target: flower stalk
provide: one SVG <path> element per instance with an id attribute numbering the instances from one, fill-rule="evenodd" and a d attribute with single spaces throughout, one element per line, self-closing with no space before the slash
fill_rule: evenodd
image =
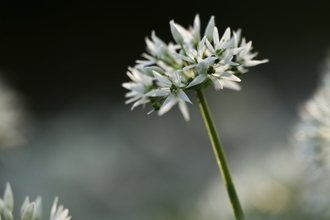
<path id="1" fill-rule="evenodd" d="M 215 125 L 205 97 L 202 88 L 195 91 L 198 101 L 199 105 L 209 136 L 218 165 L 229 196 L 232 207 L 236 220 L 243 220 L 245 219 L 243 211 L 239 201 L 231 175 L 224 151 Z"/>
<path id="2" fill-rule="evenodd" d="M 221 173 L 226 186 L 235 216 L 237 220 L 244 220 L 244 215 L 236 193 L 224 152 L 219 137 L 206 101 L 202 89 L 207 87 L 213 85 L 216 90 L 221 90 L 225 88 L 236 90 L 240 90 L 240 76 L 248 71 L 249 67 L 255 66 L 263 63 L 267 63 L 269 59 L 255 60 L 257 53 L 252 51 L 252 41 L 247 41 L 241 35 L 241 30 L 233 31 L 228 27 L 221 37 L 218 29 L 215 25 L 214 16 L 211 16 L 203 35 L 200 32 L 200 22 L 199 15 L 196 14 L 193 25 L 187 29 L 171 20 L 170 27 L 175 44 L 171 42 L 167 44 L 157 37 L 153 31 L 150 39 L 146 37 L 147 52 L 142 54 L 144 60 L 137 60 L 135 67 L 129 67 L 127 74 L 132 81 L 123 83 L 122 86 L 130 91 L 126 95 L 127 99 L 126 104 L 133 103 L 132 109 L 140 105 L 144 106 L 149 102 L 153 108 L 148 114 L 155 111 L 161 116 L 170 110 L 174 106 L 177 104 L 187 122 L 190 118 L 187 103 L 193 104 L 185 93 L 189 91 L 195 91 L 199 104 Z"/>

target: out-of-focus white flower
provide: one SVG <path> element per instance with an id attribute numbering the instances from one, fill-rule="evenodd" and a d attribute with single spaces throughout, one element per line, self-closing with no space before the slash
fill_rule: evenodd
<path id="1" fill-rule="evenodd" d="M 267 60 L 257 61 L 252 59 L 256 56 L 256 53 L 251 53 L 252 47 L 250 41 L 247 45 L 244 38 L 240 43 L 240 31 L 234 32 L 231 37 L 231 28 L 227 28 L 220 39 L 218 29 L 215 25 L 215 19 L 212 15 L 205 29 L 204 35 L 201 35 L 200 19 L 198 14 L 195 15 L 193 26 L 188 27 L 187 29 L 172 20 L 169 22 L 172 35 L 176 44 L 166 44 L 152 32 L 151 39 L 146 38 L 147 52 L 142 55 L 146 60 L 140 60 L 136 61 L 137 65 L 133 68 L 139 72 L 127 74 L 133 82 L 124 83 L 123 87 L 132 91 L 125 94 L 129 99 L 126 103 L 134 102 L 132 109 L 136 106 L 150 102 L 155 110 L 159 110 L 159 115 L 166 113 L 177 103 L 186 120 L 189 119 L 188 110 L 185 102 L 190 102 L 184 91 L 192 90 L 196 90 L 207 87 L 212 83 L 217 90 L 225 88 L 240 90 L 240 86 L 236 83 L 241 81 L 239 77 L 242 73 L 246 72 L 246 68 L 252 66 L 269 61 Z M 150 74 L 149 67 L 162 69 L 160 72 Z M 147 80 L 143 78 L 143 74 L 148 75 Z M 158 81 L 158 87 L 153 84 Z M 162 73 L 166 71 L 166 77 Z M 129 72 L 133 72 L 131 68 Z"/>
<path id="2" fill-rule="evenodd" d="M 301 121 L 297 124 L 296 128 L 295 137 L 298 142 L 299 152 L 302 152 L 303 157 L 308 161 L 308 165 L 311 167 L 314 174 L 319 175 L 325 170 L 330 171 L 330 57 L 326 62 L 326 68 L 323 74 L 319 85 L 312 97 L 303 104 L 299 109 L 299 113 Z"/>
<path id="3" fill-rule="evenodd" d="M 9 183 L 6 183 L 6 187 L 4 193 L 3 199 L 6 207 L 11 211 L 13 211 L 14 205 L 14 200 L 13 193 L 11 187 Z"/>
<path id="4" fill-rule="evenodd" d="M 32 220 L 33 218 L 34 213 L 34 209 L 35 203 L 31 203 L 31 205 L 30 203 L 24 211 L 22 216 L 21 217 L 22 220 Z"/>
<path id="5" fill-rule="evenodd" d="M 57 208 L 58 198 L 59 197 L 56 197 L 53 204 L 51 211 L 50 218 L 50 220 L 70 220 L 71 218 L 71 216 L 68 216 L 69 212 L 69 210 L 68 209 L 64 209 L 63 205 L 59 205 Z"/>
<path id="6" fill-rule="evenodd" d="M 30 202 L 28 195 L 21 206 L 20 211 L 20 215 L 22 220 L 42 220 L 42 212 L 43 214 L 42 205 L 42 199 L 39 195 L 34 202 Z M 7 182 L 4 194 L 3 199 L 0 198 L 0 219 L 7 220 L 13 220 L 14 218 L 12 213 L 14 208 L 14 200 L 13 193 L 11 187 Z M 71 216 L 68 215 L 69 213 L 68 209 L 66 209 L 61 205 L 57 207 L 58 198 L 56 196 L 51 210 L 50 216 L 50 220 L 70 220 Z"/>

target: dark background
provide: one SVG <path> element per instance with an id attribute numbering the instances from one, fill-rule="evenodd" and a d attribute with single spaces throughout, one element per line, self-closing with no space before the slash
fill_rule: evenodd
<path id="1" fill-rule="evenodd" d="M 253 41 L 254 49 L 260 53 L 258 59 L 268 58 L 271 63 L 257 67 L 259 73 L 277 87 L 282 99 L 286 102 L 295 104 L 306 96 L 315 86 L 318 67 L 330 46 L 329 5 L 328 1 L 299 2 L 289 1 L 285 2 L 266 1 L 215 1 L 211 2 L 177 1 L 90 1 L 81 1 L 77 3 L 70 1 L 49 1 L 51 2 L 17 4 L 13 2 L 2 2 L 0 6 L 0 62 L 1 74 L 10 85 L 22 95 L 31 113 L 37 115 L 59 111 L 74 102 L 88 98 L 103 97 L 107 99 L 114 99 L 120 103 L 123 102 L 123 96 L 126 91 L 121 87 L 121 83 L 128 80 L 125 73 L 128 66 L 132 66 L 145 48 L 144 38 L 150 35 L 153 29 L 161 39 L 167 42 L 172 40 L 169 29 L 169 20 L 173 19 L 178 23 L 186 27 L 191 24 L 196 13 L 200 14 L 203 30 L 211 15 L 215 16 L 216 24 L 220 32 L 229 26 L 233 29 L 242 28 L 244 37 Z"/>

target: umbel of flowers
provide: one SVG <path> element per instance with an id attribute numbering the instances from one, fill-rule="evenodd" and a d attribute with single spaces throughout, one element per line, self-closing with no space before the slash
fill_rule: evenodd
<path id="1" fill-rule="evenodd" d="M 296 139 L 298 140 L 297 144 L 299 147 L 299 152 L 302 153 L 303 158 L 308 161 L 308 165 L 315 177 L 319 177 L 329 172 L 330 168 L 330 56 L 329 54 L 325 64 L 324 72 L 322 72 L 321 78 L 318 86 L 314 94 L 303 104 L 299 110 L 299 114 L 301 121 L 297 124 L 296 131 Z"/>
<path id="2" fill-rule="evenodd" d="M 236 90 L 240 90 L 239 82 L 241 81 L 240 76 L 248 71 L 248 68 L 268 61 L 267 59 L 261 60 L 253 60 L 258 53 L 252 52 L 252 41 L 247 42 L 241 35 L 241 30 L 233 31 L 228 27 L 222 36 L 219 35 L 218 29 L 215 25 L 215 19 L 212 15 L 202 36 L 199 14 L 194 17 L 194 24 L 187 29 L 171 20 L 169 23 L 171 32 L 174 39 L 175 43 L 171 42 L 167 44 L 163 41 L 152 30 L 151 38 L 145 37 L 146 47 L 146 53 L 141 54 L 144 60 L 137 60 L 134 67 L 128 67 L 127 75 L 132 81 L 124 83 L 121 85 L 130 91 L 125 95 L 128 99 L 126 103 L 133 103 L 132 109 L 140 105 L 144 106 L 149 102 L 152 106 L 150 113 L 156 110 L 160 116 L 170 110 L 174 105 L 178 105 L 185 119 L 189 121 L 189 115 L 187 103 L 192 103 L 185 93 L 190 90 L 195 90 L 213 85 L 216 90 L 227 88 Z"/>
<path id="3" fill-rule="evenodd" d="M 20 214 L 21 220 L 42 220 L 43 211 L 42 204 L 42 199 L 39 195 L 35 201 L 30 202 L 29 197 L 26 197 L 23 203 L 20 208 Z M 14 218 L 12 213 L 14 208 L 14 198 L 13 193 L 11 187 L 7 182 L 3 197 L 4 198 L 0 198 L 0 220 L 13 220 Z M 70 220 L 72 216 L 68 216 L 69 210 L 64 208 L 63 205 L 57 206 L 58 198 L 56 197 L 52 206 L 50 214 L 50 220 Z"/>
<path id="4" fill-rule="evenodd" d="M 124 88 L 130 90 L 126 95 L 128 99 L 125 103 L 133 103 L 132 109 L 140 105 L 144 106 L 148 103 L 152 104 L 152 109 L 149 113 L 156 111 L 161 115 L 169 111 L 174 105 L 178 105 L 185 119 L 189 121 L 189 115 L 187 103 L 192 103 L 186 93 L 189 90 L 195 92 L 198 102 L 210 139 L 222 177 L 224 181 L 236 220 L 245 220 L 244 214 L 237 195 L 223 148 L 203 91 L 203 89 L 212 84 L 216 90 L 227 88 L 240 90 L 239 82 L 241 81 L 240 76 L 248 71 L 248 67 L 254 66 L 268 61 L 267 59 L 261 60 L 254 60 L 257 54 L 252 52 L 252 41 L 247 42 L 241 35 L 241 30 L 233 31 L 228 27 L 220 38 L 218 29 L 215 25 L 214 16 L 211 16 L 203 35 L 201 35 L 199 14 L 197 14 L 194 20 L 194 24 L 187 29 L 176 23 L 172 20 L 169 22 L 172 35 L 174 39 L 175 43 L 166 43 L 156 36 L 153 30 L 150 38 L 146 38 L 147 52 L 142 54 L 144 60 L 137 60 L 134 67 L 128 67 L 127 75 L 133 81 L 122 84 Z"/>

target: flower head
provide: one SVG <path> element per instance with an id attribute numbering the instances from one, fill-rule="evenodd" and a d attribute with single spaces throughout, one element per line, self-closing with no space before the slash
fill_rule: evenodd
<path id="1" fill-rule="evenodd" d="M 126 94 L 127 99 L 126 103 L 130 103 L 134 102 L 132 109 L 139 105 L 152 104 L 153 108 L 152 112 L 156 110 L 160 116 L 169 111 L 174 105 L 178 105 L 186 120 L 189 120 L 188 108 L 186 103 L 191 103 L 185 91 L 196 90 L 207 87 L 212 83 L 217 90 L 225 88 L 239 90 L 240 75 L 246 71 L 248 67 L 267 62 L 269 60 L 253 60 L 257 54 L 251 52 L 252 48 L 252 42 L 245 43 L 245 38 L 241 38 L 241 31 L 231 32 L 229 26 L 220 38 L 218 29 L 215 25 L 215 17 L 211 16 L 203 34 L 201 34 L 201 22 L 198 14 L 195 15 L 193 25 L 186 28 L 172 20 L 169 22 L 170 28 L 175 44 L 171 42 L 167 44 L 155 35 L 154 31 L 152 32 L 151 39 L 146 38 L 147 52 L 142 55 L 146 60 L 138 60 L 137 64 L 134 68 L 130 68 L 127 74 L 132 81 L 131 82 L 123 83 L 123 87 L 131 91 Z"/>
<path id="2" fill-rule="evenodd" d="M 295 134 L 299 151 L 303 156 L 312 172 L 316 177 L 326 171 L 330 171 L 330 60 L 328 57 L 327 66 L 319 86 L 311 98 L 304 103 L 299 110 L 299 114 L 301 121 L 296 125 Z"/>

